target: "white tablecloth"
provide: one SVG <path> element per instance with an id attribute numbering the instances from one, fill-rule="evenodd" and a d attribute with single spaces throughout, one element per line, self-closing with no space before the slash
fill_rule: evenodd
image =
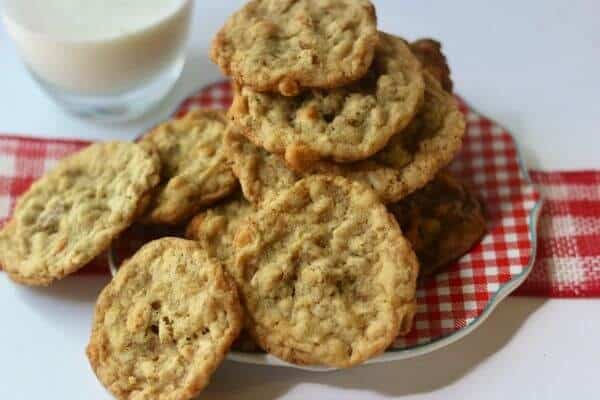
<path id="1" fill-rule="evenodd" d="M 376 1 L 381 29 L 413 39 L 427 35 L 442 39 L 453 69 L 457 92 L 483 113 L 509 127 L 521 145 L 530 168 L 600 168 L 600 2 L 592 0 L 564 1 L 413 1 Z M 311 373 L 285 369 L 253 366 L 227 362 L 220 368 L 202 399 L 381 399 L 402 397 L 408 399 L 592 399 L 598 397 L 600 364 L 600 300 L 560 300 L 508 298 L 479 330 L 454 345 L 417 359 L 330 373 Z M 9 400 L 28 399 L 110 399 L 93 376 L 83 352 L 88 338 L 94 299 L 107 280 L 100 278 L 71 278 L 48 289 L 28 289 L 11 284 L 4 274 L 0 274 L 0 398 Z M 23 69 L 5 32 L 0 27 L 0 132 L 94 139 L 131 138 L 167 115 L 177 101 L 194 89 L 220 77 L 218 70 L 206 57 L 210 38 L 228 15 L 243 2 L 239 1 L 198 1 L 196 5 L 195 23 L 189 47 L 189 61 L 182 80 L 162 111 L 140 121 L 123 126 L 96 126 L 65 115 L 44 96 Z"/>

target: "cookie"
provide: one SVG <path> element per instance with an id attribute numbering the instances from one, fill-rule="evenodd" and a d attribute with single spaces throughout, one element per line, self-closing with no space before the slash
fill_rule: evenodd
<path id="1" fill-rule="evenodd" d="M 235 235 L 247 217 L 253 214 L 255 210 L 253 205 L 250 203 L 239 193 L 231 199 L 227 199 L 222 203 L 199 214 L 191 220 L 186 229 L 186 237 L 191 240 L 199 241 L 203 243 L 211 255 L 221 262 L 222 266 L 228 271 L 230 271 L 234 256 L 233 243 Z"/>
<path id="2" fill-rule="evenodd" d="M 411 43 L 410 47 L 413 52 L 421 62 L 423 66 L 423 68 L 433 75 L 441 84 L 444 90 L 450 93 L 453 91 L 453 82 L 451 78 L 451 72 L 446 57 L 442 51 L 442 47 L 441 43 L 433 39 L 424 38 Z"/>
<path id="3" fill-rule="evenodd" d="M 302 169 L 294 170 L 278 156 L 270 153 L 254 145 L 242 136 L 236 124 L 232 124 L 225 136 L 224 145 L 228 157 L 232 162 L 232 167 L 241 184 L 245 197 L 257 205 L 271 194 L 289 187 L 303 177 L 318 174 L 341 176 L 370 186 L 384 203 L 395 203 L 426 184 L 453 159 L 460 149 L 465 131 L 465 120 L 453 97 L 442 89 L 439 83 L 431 74 L 425 72 L 426 90 L 424 103 L 419 113 L 406 129 L 393 137 L 385 148 L 367 160 L 352 163 L 314 162 L 304 165 Z"/>
<path id="4" fill-rule="evenodd" d="M 237 180 L 228 166 L 222 150 L 222 137 L 228 122 L 223 112 L 214 110 L 196 110 L 189 113 L 180 119 L 174 119 L 160 125 L 141 140 L 141 145 L 149 145 L 157 149 L 163 166 L 160 186 L 157 193 L 152 200 L 148 212 L 141 220 L 145 223 L 175 225 L 186 221 L 198 212 L 202 207 L 212 204 L 233 192 L 237 186 Z"/>
<path id="5" fill-rule="evenodd" d="M 364 0 L 255 0 L 249 2 L 239 11 L 232 15 L 214 39 L 210 55 L 226 75 L 231 76 L 239 83 L 259 91 L 275 91 L 287 96 L 297 95 L 302 88 L 329 88 L 338 87 L 359 79 L 365 74 L 371 64 L 378 40 L 375 10 L 370 1 Z"/>
<path id="6" fill-rule="evenodd" d="M 416 192 L 399 202 L 388 206 L 398 221 L 405 236 L 410 242 L 420 261 L 422 276 L 429 276 L 466 254 L 481 238 L 485 234 L 486 228 L 485 219 L 482 207 L 477 197 L 469 187 L 448 173 L 443 172 L 433 181 L 420 190 Z"/>
<path id="7" fill-rule="evenodd" d="M 182 239 L 166 238 L 148 243 L 122 266 L 113 280 L 101 293 L 96 305 L 91 337 L 86 353 L 97 377 L 114 396 L 120 399 L 190 399 L 197 395 L 206 385 L 242 328 L 242 311 L 234 284 L 216 261 L 197 243 Z"/>
<path id="8" fill-rule="evenodd" d="M 247 327 L 253 337 L 263 349 L 286 361 L 299 364 L 316 364 L 337 367 L 349 367 L 360 363 L 384 351 L 398 335 L 409 330 L 416 307 L 415 289 L 418 266 L 416 257 L 392 216 L 379 201 L 374 193 L 364 185 L 338 177 L 312 176 L 302 180 L 262 205 L 239 230 L 235 238 L 236 257 L 233 271 L 247 314 Z"/>
<path id="9" fill-rule="evenodd" d="M 159 182 L 160 164 L 158 156 L 133 143 L 111 142 L 91 145 L 83 150 L 62 160 L 54 169 L 35 182 L 17 202 L 12 218 L 0 233 L 0 261 L 6 271 L 13 280 L 28 285 L 47 285 L 76 271 L 106 250 L 114 238 L 127 228 L 143 210 L 144 200 Z"/>
<path id="10" fill-rule="evenodd" d="M 403 40 L 381 32 L 380 39 L 372 66 L 361 80 L 343 88 L 306 91 L 295 97 L 285 97 L 277 94 L 257 92 L 249 87 L 235 86 L 234 100 L 229 112 L 231 117 L 240 125 L 243 134 L 256 144 L 264 148 L 269 152 L 283 156 L 289 165 L 296 167 L 321 159 L 345 162 L 365 159 L 383 148 L 390 138 L 408 125 L 420 107 L 424 93 L 424 82 L 420 63 Z"/>
<path id="11" fill-rule="evenodd" d="M 201 213 L 192 219 L 186 229 L 186 237 L 191 240 L 195 240 L 203 243 L 210 254 L 220 261 L 225 270 L 233 275 L 232 270 L 235 254 L 233 246 L 235 235 L 246 219 L 255 212 L 255 207 L 244 198 L 240 192 L 238 194 L 218 205 Z M 231 349 L 246 352 L 257 352 L 261 351 L 252 338 L 244 330 L 233 344 Z"/>
<path id="12" fill-rule="evenodd" d="M 461 148 L 466 126 L 465 119 L 452 95 L 443 90 L 438 81 L 430 74 L 425 72 L 426 90 L 424 104 L 418 115 L 404 131 L 392 137 L 386 147 L 368 160 L 344 165 L 332 163 L 317 162 L 305 167 L 304 173 L 322 173 L 342 175 L 348 178 L 368 184 L 386 204 L 398 201 L 422 187 L 434 178 L 437 173 L 451 162 Z"/>
<path id="13" fill-rule="evenodd" d="M 231 163 L 231 167 L 239 181 L 245 198 L 254 204 L 258 204 L 268 197 L 290 187 L 304 175 L 290 170 L 279 156 L 269 153 L 265 150 L 256 146 L 240 133 L 239 127 L 233 122 L 225 134 L 223 145 L 227 156 Z"/>

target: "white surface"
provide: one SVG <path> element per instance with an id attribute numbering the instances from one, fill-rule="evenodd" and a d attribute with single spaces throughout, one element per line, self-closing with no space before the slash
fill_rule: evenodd
<path id="1" fill-rule="evenodd" d="M 600 101 L 595 93 L 600 89 L 600 3 L 595 1 L 530 1 L 504 0 L 500 2 L 444 1 L 389 1 L 377 1 L 381 29 L 413 38 L 427 35 L 442 38 L 453 68 L 457 91 L 484 113 L 510 128 L 522 145 L 528 166 L 540 168 L 599 168 L 600 124 Z M 222 365 L 202 399 L 383 399 L 388 398 L 425 399 L 592 399 L 598 397 L 600 361 L 599 300 L 557 300 L 508 298 L 479 330 L 452 346 L 416 359 L 325 374 L 275 368 L 250 366 L 228 362 Z M 37 290 L 17 287 L 0 274 L 0 399 L 109 399 L 94 378 L 82 353 L 87 341 L 93 300 L 105 282 L 94 278 L 70 278 L 49 289 Z M 22 69 L 4 32 L 0 30 L 0 132 L 92 138 L 130 138 L 165 117 L 177 98 L 220 76 L 206 56 L 208 41 L 224 19 L 241 1 L 199 1 L 190 46 L 190 63 L 168 106 L 142 121 L 124 126 L 100 127 L 65 116 L 44 97 Z"/>

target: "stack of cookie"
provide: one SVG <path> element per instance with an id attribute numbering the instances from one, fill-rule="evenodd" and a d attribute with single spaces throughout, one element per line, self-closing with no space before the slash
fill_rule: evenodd
<path id="1" fill-rule="evenodd" d="M 132 223 L 185 228 L 185 238 L 162 238 L 147 244 L 127 261 L 99 297 L 87 356 L 100 381 L 119 398 L 191 398 L 200 391 L 232 345 L 243 350 L 266 351 L 290 363 L 342 367 L 355 366 L 382 352 L 411 329 L 416 307 L 417 276 L 429 275 L 464 254 L 482 236 L 485 225 L 480 204 L 466 186 L 443 170 L 460 148 L 466 124 L 451 94 L 450 72 L 438 42 L 427 39 L 410 44 L 398 37 L 377 31 L 374 6 L 367 0 L 252 0 L 229 19 L 214 40 L 211 57 L 234 80 L 235 97 L 230 111 L 198 110 L 158 126 L 136 143 L 99 143 L 62 161 L 57 168 L 35 183 L 18 202 L 11 220 L 0 233 L 0 261 L 13 280 L 30 285 L 47 285 L 79 269 L 102 252 Z"/>
<path id="2" fill-rule="evenodd" d="M 466 252 L 483 233 L 484 225 L 480 204 L 467 188 L 446 172 L 435 178 L 460 150 L 466 124 L 452 95 L 450 71 L 439 43 L 428 38 L 410 44 L 401 38 L 377 31 L 374 7 L 368 0 L 349 1 L 252 1 L 229 19 L 214 40 L 211 57 L 234 82 L 235 96 L 229 115 L 231 123 L 225 135 L 224 148 L 233 170 L 240 182 L 244 197 L 256 208 L 302 179 L 314 175 L 340 176 L 369 186 L 397 217 L 421 259 L 428 259 L 423 269 L 432 272 Z M 462 234 L 448 235 L 448 228 Z M 251 207 L 238 198 L 241 205 Z"/>
<path id="3" fill-rule="evenodd" d="M 377 31 L 374 7 L 367 0 L 347 1 L 252 1 L 229 20 L 217 35 L 211 53 L 212 57 L 234 81 L 235 95 L 229 114 L 232 124 L 225 138 L 226 150 L 234 171 L 240 180 L 245 197 L 256 204 L 301 178 L 315 174 L 342 176 L 370 186 L 385 204 L 397 202 L 426 184 L 451 161 L 460 148 L 466 124 L 451 94 L 443 88 L 436 75 L 441 77 L 448 88 L 451 84 L 445 59 L 434 41 L 419 41 L 411 46 L 401 38 Z"/>
<path id="4" fill-rule="evenodd" d="M 389 346 L 396 336 L 409 332 L 415 310 L 416 269 L 412 250 L 405 245 L 402 233 L 393 239 L 370 234 L 375 231 L 399 232 L 396 222 L 401 224 L 420 259 L 426 261 L 421 275 L 430 274 L 465 253 L 483 233 L 484 223 L 479 204 L 466 188 L 447 173 L 436 176 L 459 151 L 466 125 L 451 93 L 450 72 L 438 42 L 423 40 L 410 44 L 401 38 L 377 31 L 375 11 L 370 1 L 251 1 L 227 21 L 214 40 L 210 56 L 234 82 L 235 97 L 228 113 L 231 122 L 225 133 L 223 147 L 243 192 L 196 217 L 187 228 L 186 237 L 206 243 L 237 283 L 246 311 L 246 336 L 239 342 L 242 349 L 252 349 L 252 343 L 284 360 L 295 363 L 345 367 L 360 363 Z M 373 283 L 373 274 L 383 273 L 380 263 L 390 257 L 384 264 L 392 267 L 387 272 L 394 295 L 387 299 L 397 320 L 390 327 L 377 319 L 372 303 L 361 308 L 375 313 L 370 318 L 350 310 L 383 290 Z M 374 340 L 366 333 L 373 322 L 386 333 Z M 353 199 L 380 213 L 375 216 L 352 203 Z M 360 189 L 365 190 L 356 200 L 348 195 Z M 390 219 L 386 207 L 398 218 Z M 345 319 L 343 324 L 335 321 L 338 315 Z M 377 228 L 370 223 L 386 221 Z"/>

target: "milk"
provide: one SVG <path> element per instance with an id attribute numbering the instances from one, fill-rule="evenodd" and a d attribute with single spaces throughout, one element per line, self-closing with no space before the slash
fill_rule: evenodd
<path id="1" fill-rule="evenodd" d="M 39 80 L 63 90 L 81 94 L 100 95 L 123 92 L 142 85 L 170 66 L 182 54 L 188 31 L 193 0 L 4 0 L 3 21 L 8 32 L 13 39 L 26 65 Z"/>

